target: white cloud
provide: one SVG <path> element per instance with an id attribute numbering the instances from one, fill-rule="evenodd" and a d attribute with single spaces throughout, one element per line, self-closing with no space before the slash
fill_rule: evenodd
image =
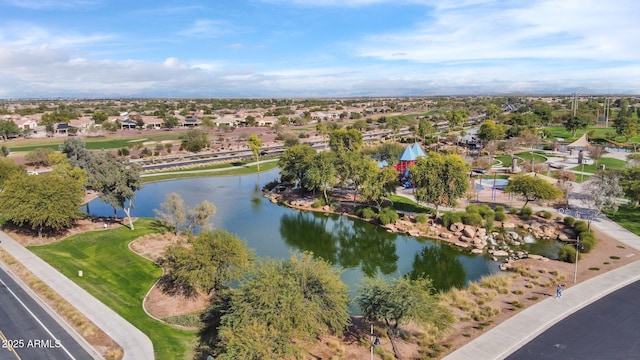
<path id="1" fill-rule="evenodd" d="M 604 59 L 632 60 L 640 58 L 640 51 L 629 42 L 639 37 L 640 33 L 634 14 L 640 13 L 640 4 L 630 1 L 621 0 L 615 5 L 597 0 L 563 1 L 498 2 L 494 1 L 478 2 L 456 7 L 451 4 L 434 8 L 424 22 L 407 31 L 369 35 L 361 46 L 356 45 L 357 55 L 388 60 L 406 60 L 425 63 L 478 60 L 509 59 Z"/>
<path id="2" fill-rule="evenodd" d="M 82 8 L 91 8 L 101 3 L 101 0 L 0 0 L 0 3 L 4 3 L 16 7 L 32 9 L 38 10 L 54 8 L 60 10 L 68 10 Z"/>
<path id="3" fill-rule="evenodd" d="M 191 26 L 186 29 L 179 32 L 178 34 L 184 36 L 206 38 L 219 37 L 219 36 L 233 32 L 231 24 L 229 22 L 221 20 L 199 19 L 194 22 Z"/>

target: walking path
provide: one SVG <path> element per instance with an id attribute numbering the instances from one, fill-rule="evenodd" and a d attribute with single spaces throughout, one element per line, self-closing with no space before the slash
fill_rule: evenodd
<path id="1" fill-rule="evenodd" d="M 67 301 L 107 334 L 124 349 L 124 359 L 154 359 L 154 352 L 152 343 L 146 335 L 132 325 L 111 309 L 102 303 L 61 273 L 11 238 L 3 232 L 0 232 L 0 246 L 36 276 L 57 292 Z"/>
<path id="2" fill-rule="evenodd" d="M 573 313 L 609 294 L 640 279 L 640 260 L 611 271 L 566 289 L 561 300 L 550 298 L 542 301 L 510 318 L 444 358 L 448 360 L 503 359 L 552 326 Z M 640 250 L 640 237 L 632 233 L 603 215 L 592 221 L 591 226 L 611 236 L 622 243 L 632 248 Z M 578 185 L 575 190 L 578 196 L 572 199 L 572 207 L 583 208 L 584 204 L 579 196 L 582 187 Z"/>

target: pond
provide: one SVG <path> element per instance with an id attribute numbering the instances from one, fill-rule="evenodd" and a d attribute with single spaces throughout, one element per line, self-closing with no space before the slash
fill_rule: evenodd
<path id="1" fill-rule="evenodd" d="M 437 241 L 389 233 L 379 227 L 364 221 L 335 215 L 327 215 L 300 211 L 273 204 L 263 196 L 261 189 L 264 184 L 278 178 L 278 168 L 261 174 L 185 179 L 146 184 L 136 195 L 133 216 L 142 217 L 154 217 L 154 209 L 158 209 L 168 193 L 175 192 L 181 195 L 187 205 L 192 207 L 206 199 L 215 204 L 218 209 L 212 220 L 213 226 L 226 230 L 244 239 L 249 247 L 254 248 L 258 256 L 276 258 L 288 258 L 292 252 L 310 251 L 344 270 L 341 278 L 349 287 L 352 297 L 365 276 L 381 275 L 390 277 L 428 275 L 437 289 L 445 290 L 453 286 L 462 287 L 469 282 L 498 271 L 498 266 L 487 257 L 467 254 L 448 244 Z M 113 216 L 113 209 L 99 200 L 94 200 L 89 205 L 91 215 Z"/>

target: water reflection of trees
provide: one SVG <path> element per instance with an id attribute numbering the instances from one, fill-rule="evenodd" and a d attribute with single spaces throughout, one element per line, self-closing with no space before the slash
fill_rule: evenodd
<path id="1" fill-rule="evenodd" d="M 456 287 L 460 288 L 464 286 L 466 275 L 462 262 L 458 259 L 459 253 L 440 244 L 432 247 L 426 247 L 419 253 L 415 254 L 412 269 L 408 274 L 410 278 L 415 279 L 421 276 L 426 276 L 431 279 L 434 287 L 438 290 L 446 290 L 452 287 Z"/>
<path id="2" fill-rule="evenodd" d="M 298 212 L 299 213 L 283 215 L 281 219 L 280 233 L 287 244 L 302 251 L 310 251 L 334 264 L 338 264 L 344 268 L 360 267 L 363 273 L 369 276 L 375 276 L 379 270 L 382 274 L 390 274 L 396 272 L 398 258 L 395 245 L 396 236 L 388 233 L 370 224 L 341 217 L 337 217 Z"/>

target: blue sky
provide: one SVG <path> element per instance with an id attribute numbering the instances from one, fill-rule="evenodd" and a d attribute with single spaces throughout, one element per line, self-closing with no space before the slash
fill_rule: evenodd
<path id="1" fill-rule="evenodd" d="M 636 0 L 218 0 L 169 1 L 120 0 L 0 0 L 0 98 L 27 97 L 316 97 L 531 93 L 617 93 L 640 94 L 640 22 L 640 2 Z"/>

